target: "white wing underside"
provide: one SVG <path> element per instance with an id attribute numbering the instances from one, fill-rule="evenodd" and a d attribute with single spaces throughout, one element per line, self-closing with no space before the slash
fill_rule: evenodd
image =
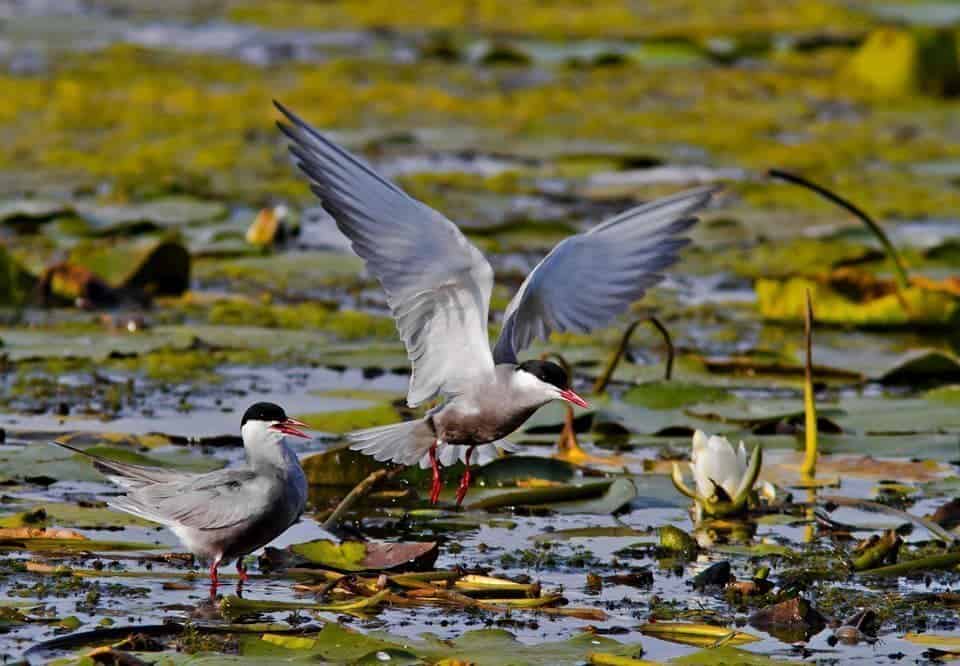
<path id="1" fill-rule="evenodd" d="M 493 271 L 482 253 L 443 215 L 412 198 L 353 155 L 327 139 L 289 111 L 278 105 L 292 125 L 280 124 L 280 128 L 292 141 L 290 150 L 301 170 L 310 178 L 311 188 L 369 269 L 382 285 L 413 369 L 406 402 L 414 407 L 439 395 L 456 394 L 475 381 L 494 373 L 487 324 Z"/>
<path id="2" fill-rule="evenodd" d="M 608 324 L 643 296 L 648 289 L 663 279 L 662 271 L 678 261 L 679 250 L 690 242 L 682 236 L 697 220 L 691 215 L 709 202 L 713 188 L 699 188 L 654 201 L 624 212 L 583 233 L 563 240 L 537 265 L 524 281 L 505 312 L 503 326 L 493 354 L 496 363 L 517 363 L 517 354 L 537 338 L 547 339 L 552 331 L 571 331 L 585 333 Z"/>

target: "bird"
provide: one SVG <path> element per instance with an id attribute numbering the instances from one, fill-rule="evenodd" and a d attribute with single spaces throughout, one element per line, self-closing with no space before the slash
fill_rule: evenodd
<path id="1" fill-rule="evenodd" d="M 273 102 L 283 117 L 276 124 L 289 141 L 288 149 L 297 168 L 307 177 L 312 191 L 382 287 L 412 368 L 406 402 L 412 408 L 439 398 L 439 403 L 416 420 L 356 431 L 346 435 L 351 447 L 382 461 L 432 468 L 431 503 L 437 503 L 441 487 L 440 468 L 462 461 L 465 467 L 455 498 L 460 506 L 471 482 L 471 460 L 475 451 L 480 464 L 515 448 L 506 438 L 544 404 L 558 399 L 585 408 L 589 404 L 570 388 L 570 379 L 560 365 L 544 360 L 519 361 L 518 354 L 537 338 L 546 339 L 552 331 L 587 332 L 608 324 L 663 279 L 662 271 L 677 262 L 680 250 L 691 241 L 683 235 L 697 222 L 692 214 L 708 204 L 716 188 L 702 187 L 650 202 L 620 213 L 585 232 L 563 239 L 529 273 L 504 312 L 501 332 L 491 352 L 488 334 L 489 307 L 494 274 L 490 263 L 449 218 L 410 196 L 368 164 L 331 140 L 277 101 Z"/>
<path id="2" fill-rule="evenodd" d="M 215 596 L 219 565 L 236 558 L 236 567 L 241 583 L 249 580 L 243 557 L 275 539 L 297 521 L 305 509 L 308 490 L 307 480 L 296 455 L 286 442 L 286 436 L 311 438 L 300 429 L 307 425 L 287 416 L 282 407 L 268 402 L 258 402 L 248 408 L 241 419 L 241 433 L 246 456 L 246 466 L 200 474 L 120 462 L 97 456 L 58 440 L 54 444 L 92 459 L 94 467 L 126 491 L 125 495 L 110 499 L 107 503 L 110 507 L 168 527 L 188 550 L 201 561 L 209 562 L 211 596 Z"/>

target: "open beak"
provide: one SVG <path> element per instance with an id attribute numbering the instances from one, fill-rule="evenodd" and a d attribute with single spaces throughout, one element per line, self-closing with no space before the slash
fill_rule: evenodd
<path id="1" fill-rule="evenodd" d="M 566 389 L 560 392 L 560 396 L 563 400 L 583 408 L 588 408 L 589 404 L 571 389 Z"/>
<path id="2" fill-rule="evenodd" d="M 270 426 L 270 428 L 288 435 L 309 439 L 312 439 L 309 435 L 303 432 L 300 428 L 309 428 L 309 425 L 292 418 L 287 418 L 285 421 L 279 422 Z"/>

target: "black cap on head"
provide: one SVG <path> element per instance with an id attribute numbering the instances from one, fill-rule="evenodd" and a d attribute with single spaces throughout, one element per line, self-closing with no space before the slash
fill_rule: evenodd
<path id="1" fill-rule="evenodd" d="M 285 412 L 280 406 L 273 403 L 265 402 L 258 402 L 247 409 L 242 419 L 241 428 L 247 421 L 256 420 L 270 422 L 281 422 L 287 419 Z"/>
<path id="2" fill-rule="evenodd" d="M 529 360 L 520 364 L 518 368 L 530 373 L 537 377 L 537 378 L 562 390 L 567 389 L 569 384 L 569 380 L 567 374 L 561 366 L 549 361 Z"/>

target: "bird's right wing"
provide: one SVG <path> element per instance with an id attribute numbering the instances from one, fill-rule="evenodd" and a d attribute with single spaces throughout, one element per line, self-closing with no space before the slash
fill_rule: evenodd
<path id="1" fill-rule="evenodd" d="M 413 198 L 382 177 L 369 166 L 318 132 L 279 103 L 275 104 L 291 124 L 277 123 L 291 141 L 290 151 L 300 169 L 310 178 L 311 188 L 383 288 L 413 368 L 407 399 L 409 406 L 419 405 L 439 394 L 453 394 L 470 381 L 494 373 L 487 326 L 493 271 L 484 256 L 449 219 Z"/>
<path id="2" fill-rule="evenodd" d="M 699 188 L 654 201 L 624 212 L 585 232 L 563 240 L 531 271 L 508 306 L 504 316 L 503 326 L 493 354 L 496 363 L 516 363 L 518 353 L 536 338 L 546 339 L 553 330 L 585 333 L 607 324 L 662 279 L 662 271 L 677 261 L 679 250 L 690 242 L 682 236 L 697 220 L 691 215 L 709 202 L 713 188 Z"/>

